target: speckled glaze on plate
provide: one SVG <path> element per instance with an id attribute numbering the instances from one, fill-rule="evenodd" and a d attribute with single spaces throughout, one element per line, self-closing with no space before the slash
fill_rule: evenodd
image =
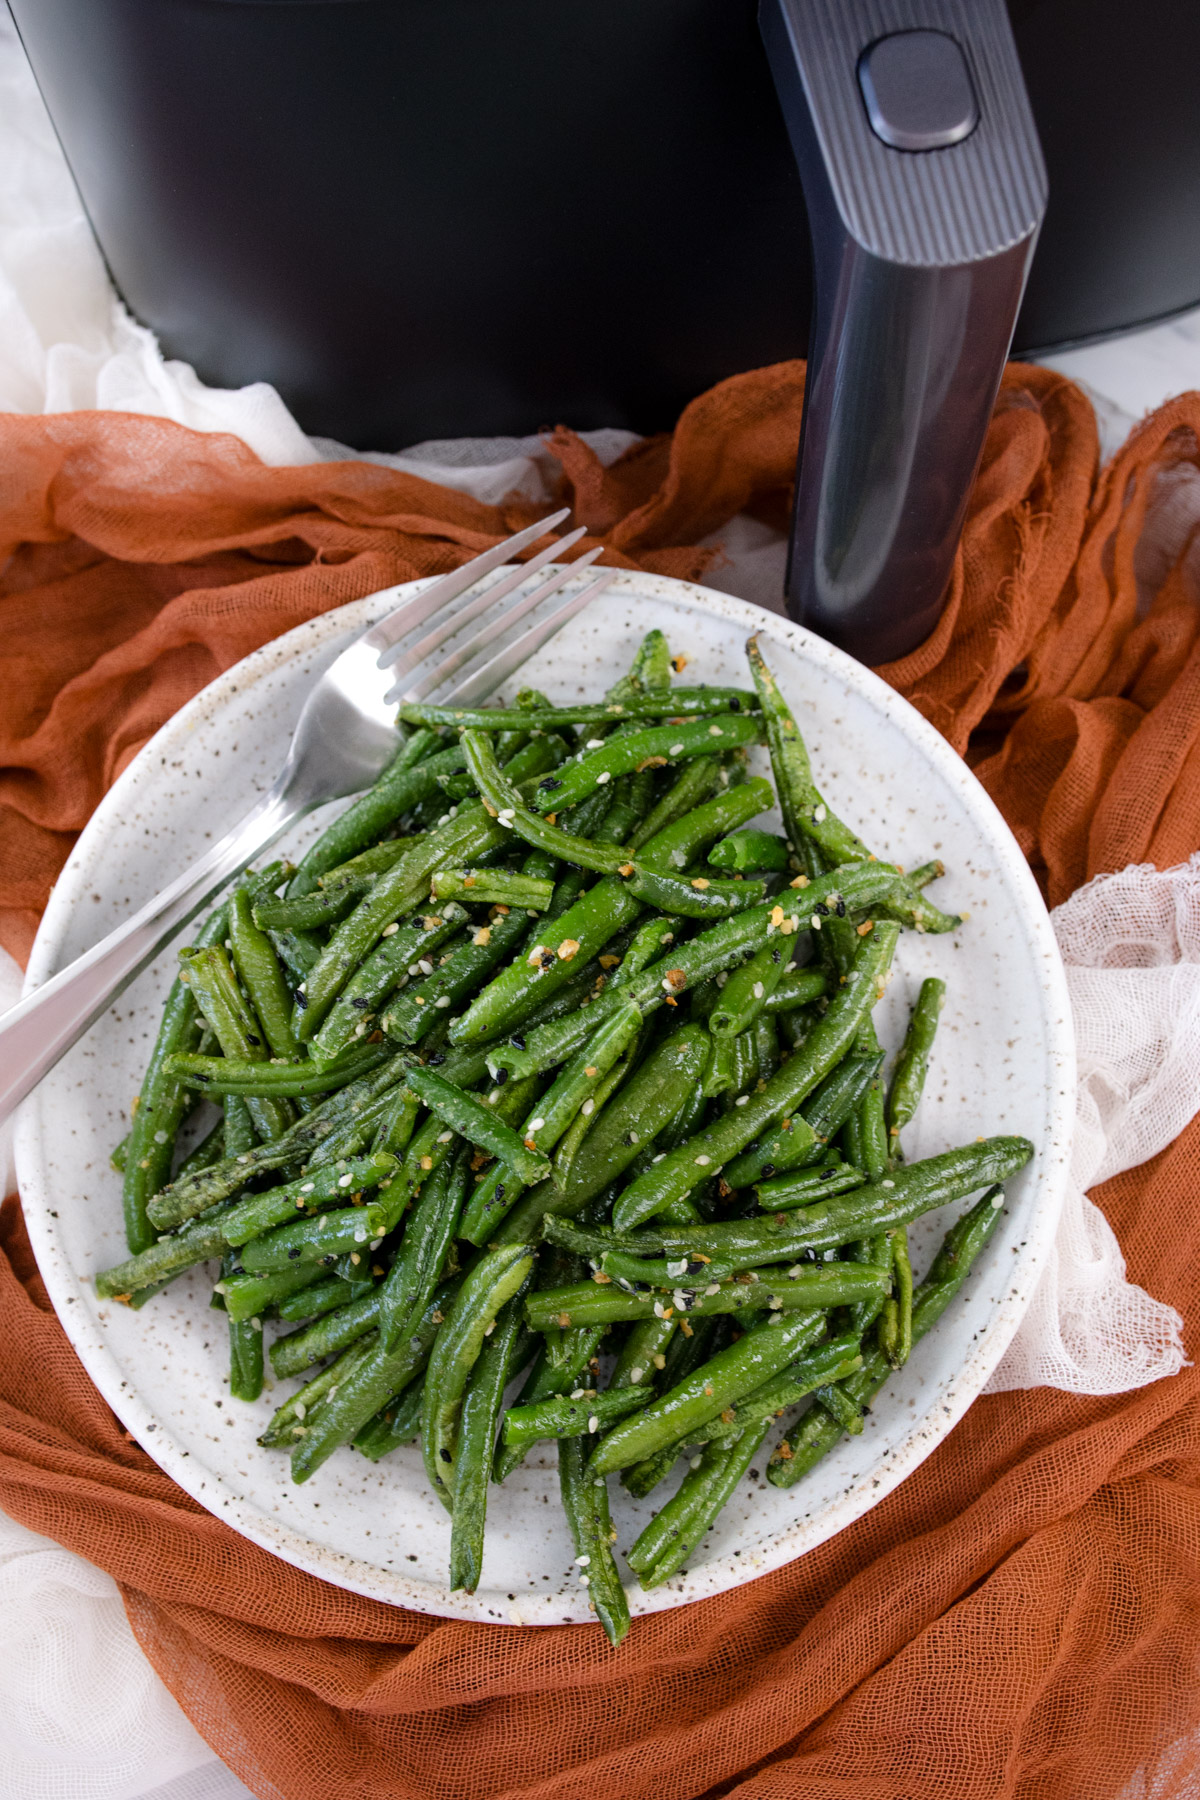
<path id="1" fill-rule="evenodd" d="M 1064 1187 L 1074 1109 L 1073 1043 L 1063 971 L 1044 906 L 1014 839 L 967 768 L 914 709 L 858 664 L 792 624 L 714 591 L 668 579 L 625 573 L 521 673 L 557 700 L 596 696 L 626 667 L 643 632 L 658 625 L 689 659 L 687 681 L 745 684 L 744 638 L 757 629 L 809 741 L 821 786 L 862 835 L 907 867 L 937 854 L 951 870 L 936 897 L 970 917 L 954 937 L 902 937 L 895 978 L 878 1016 L 885 1045 L 898 1044 L 907 1005 L 925 974 L 942 974 L 950 989 L 925 1102 L 905 1141 L 911 1159 L 993 1132 L 1023 1132 L 1039 1147 L 1036 1159 L 1011 1185 L 1004 1221 L 960 1298 L 874 1404 L 863 1435 L 843 1442 L 801 1485 L 781 1493 L 753 1470 L 679 1577 L 647 1596 L 629 1576 L 634 1614 L 682 1605 L 768 1572 L 837 1533 L 887 1494 L 931 1452 L 977 1395 L 1016 1330 L 1052 1241 Z M 367 1596 L 436 1614 L 504 1623 L 549 1624 L 589 1619 L 559 1504 L 552 1446 L 491 1491 L 483 1585 L 473 1597 L 446 1588 L 449 1522 L 428 1489 L 416 1446 L 376 1464 L 340 1451 L 302 1488 L 290 1484 L 286 1458 L 254 1442 L 289 1383 L 249 1407 L 228 1397 L 226 1332 L 201 1271 L 184 1277 L 140 1311 L 96 1301 L 90 1275 L 124 1255 L 118 1182 L 107 1156 L 125 1129 L 175 960 L 170 951 L 137 981 L 26 1103 L 17 1131 L 17 1167 L 32 1242 L 54 1306 L 89 1374 L 134 1437 L 191 1496 L 247 1537 L 314 1575 Z M 55 888 L 31 956 L 27 986 L 41 982 L 152 894 L 229 824 L 275 776 L 308 685 L 352 635 L 396 604 L 396 588 L 329 613 L 256 652 L 195 698 L 144 749 L 96 811 Z M 638 1504 L 610 1483 L 620 1545 L 628 1546 L 669 1488 Z M 948 1220 L 935 1214 L 912 1231 L 919 1275 Z M 322 826 L 318 814 L 283 844 L 294 852 Z"/>

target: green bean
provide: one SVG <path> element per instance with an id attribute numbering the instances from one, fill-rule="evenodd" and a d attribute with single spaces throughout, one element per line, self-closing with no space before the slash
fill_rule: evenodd
<path id="1" fill-rule="evenodd" d="M 178 1081 L 211 1096 L 235 1095 L 246 1099 L 283 1098 L 327 1093 L 350 1084 L 388 1059 L 393 1051 L 377 1045 L 365 1045 L 351 1049 L 335 1062 L 320 1067 L 307 1063 L 278 1063 L 244 1062 L 227 1057 L 177 1053 L 168 1060 L 168 1073 Z"/>
<path id="2" fill-rule="evenodd" d="M 490 1326 L 505 1303 L 521 1289 L 533 1266 L 533 1255 L 526 1245 L 503 1245 L 484 1251 L 466 1276 L 433 1345 L 427 1371 L 422 1422 L 422 1446 L 427 1474 L 433 1490 L 449 1508 L 455 1485 L 455 1459 L 465 1387 Z"/>
<path id="3" fill-rule="evenodd" d="M 402 1087 L 388 1096 L 384 1114 L 377 1127 L 371 1149 L 373 1155 L 389 1154 L 398 1157 L 404 1156 L 412 1138 L 421 1104 L 409 1088 Z"/>
<path id="4" fill-rule="evenodd" d="M 634 853 L 676 821 L 686 817 L 708 800 L 721 780 L 723 770 L 718 756 L 700 757 L 681 766 L 672 785 L 627 840 L 627 848 Z"/>
<path id="5" fill-rule="evenodd" d="M 931 1053 L 945 999 L 945 982 L 931 977 L 923 981 L 893 1074 L 886 1104 L 886 1121 L 890 1144 L 894 1146 L 902 1129 L 914 1117 L 924 1086 Z"/>
<path id="6" fill-rule="evenodd" d="M 650 1383 L 665 1360 L 665 1351 L 677 1332 L 676 1318 L 666 1319 L 653 1315 L 639 1319 L 631 1325 L 610 1378 L 610 1388 L 638 1386 L 649 1378 Z"/>
<path id="7" fill-rule="evenodd" d="M 729 1162 L 722 1173 L 727 1185 L 737 1190 L 784 1171 L 803 1169 L 829 1162 L 827 1144 L 849 1117 L 880 1065 L 881 1054 L 863 1058 L 852 1054 L 843 1059 L 798 1109 L 799 1130 L 795 1129 L 796 1119 L 786 1119 L 773 1131 L 763 1136 L 759 1143 Z"/>
<path id="8" fill-rule="evenodd" d="M 450 902 L 435 914 L 416 915 L 404 925 L 396 924 L 386 927 L 381 940 L 348 981 L 310 1045 L 311 1057 L 323 1064 L 334 1060 L 354 1038 L 365 1035 L 375 1019 L 378 1006 L 397 985 L 405 983 L 455 932 L 468 915 L 457 903 Z"/>
<path id="9" fill-rule="evenodd" d="M 290 1449 L 295 1438 L 304 1435 L 302 1427 L 307 1416 L 328 1394 L 335 1391 L 348 1374 L 373 1352 L 374 1338 L 369 1336 L 356 1339 L 277 1409 L 257 1441 L 264 1447 L 282 1446 Z"/>
<path id="10" fill-rule="evenodd" d="M 292 1269 L 268 1276 L 242 1276 L 233 1286 L 240 1286 L 242 1282 L 268 1284 L 292 1281 L 293 1286 L 286 1288 L 274 1302 L 274 1313 L 279 1319 L 291 1322 L 314 1320 L 355 1300 L 374 1285 L 372 1281 L 352 1283 L 336 1274 L 330 1275 L 314 1269 L 309 1265 L 294 1265 Z"/>
<path id="11" fill-rule="evenodd" d="M 651 962 L 657 959 L 675 940 L 674 921 L 657 915 L 638 926 L 624 956 L 611 976 L 611 987 L 615 990 L 625 987 Z"/>
<path id="12" fill-rule="evenodd" d="M 701 687 L 655 691 L 631 692 L 619 702 L 553 706 L 526 711 L 510 708 L 460 708 L 433 706 L 418 702 L 402 704 L 398 716 L 407 723 L 489 732 L 523 728 L 535 732 L 575 725 L 603 725 L 683 714 L 705 717 L 729 711 L 757 711 L 758 703 L 751 691 L 735 688 Z"/>
<path id="13" fill-rule="evenodd" d="M 915 1289 L 912 1316 L 912 1342 L 918 1342 L 934 1325 L 961 1290 L 974 1262 L 998 1224 L 1004 1197 L 998 1186 L 990 1190 L 949 1230 L 925 1280 Z M 841 1438 L 842 1427 L 822 1410 L 815 1408 L 780 1443 L 767 1466 L 767 1478 L 774 1486 L 791 1487 L 819 1461 Z M 860 1409 L 869 1404 L 893 1373 L 884 1354 L 877 1349 L 865 1358 L 863 1369 L 848 1379 L 845 1392 Z"/>
<path id="14" fill-rule="evenodd" d="M 723 1415 L 696 1429 L 690 1441 L 694 1443 L 711 1442 L 772 1418 L 828 1384 L 844 1380 L 865 1366 L 859 1338 L 851 1332 L 821 1344 L 800 1358 L 780 1375 L 756 1389 Z"/>
<path id="15" fill-rule="evenodd" d="M 299 1374 L 323 1358 L 341 1352 L 374 1330 L 379 1322 L 381 1288 L 369 1283 L 368 1291 L 315 1319 L 300 1330 L 276 1339 L 269 1353 L 273 1373 L 280 1380 Z"/>
<path id="16" fill-rule="evenodd" d="M 661 1042 L 607 1106 L 585 1140 L 560 1194 L 550 1181 L 528 1192 L 498 1230 L 498 1239 L 510 1242 L 538 1236 L 538 1223 L 546 1212 L 578 1214 L 590 1200 L 610 1185 L 673 1118 L 700 1079 L 707 1056 L 707 1036 L 699 1027 L 688 1026 Z"/>
<path id="17" fill-rule="evenodd" d="M 222 1114 L 210 1131 L 199 1141 L 193 1147 L 180 1164 L 178 1174 L 184 1175 L 194 1170 L 210 1167 L 224 1154 L 224 1123 Z"/>
<path id="18" fill-rule="evenodd" d="M 671 1291 L 626 1292 L 615 1282 L 603 1287 L 590 1282 L 534 1293 L 526 1304 L 526 1316 L 532 1330 L 558 1325 L 581 1326 L 643 1319 L 652 1314 L 657 1317 L 710 1317 L 749 1313 L 789 1313 L 830 1307 L 886 1294 L 891 1282 L 887 1272 L 852 1263 L 831 1262 L 827 1264 L 782 1266 L 749 1283 L 724 1280 L 697 1294 L 679 1284 Z M 652 1282 L 663 1273 L 660 1265 L 650 1263 L 646 1281 Z"/>
<path id="19" fill-rule="evenodd" d="M 223 1277 L 215 1288 L 224 1301 L 226 1311 L 231 1319 L 245 1319 L 263 1315 L 270 1307 L 276 1309 L 298 1299 L 301 1292 L 311 1288 L 318 1274 L 310 1265 L 294 1265 L 288 1269 L 267 1275 L 244 1275 Z M 297 1312 L 296 1317 L 306 1316 Z"/>
<path id="20" fill-rule="evenodd" d="M 444 1163 L 425 1184 L 408 1223 L 399 1249 L 380 1291 L 379 1320 L 382 1345 L 389 1350 L 395 1348 L 423 1312 L 442 1274 L 456 1233 L 467 1187 L 467 1158 L 460 1153 Z"/>
<path id="21" fill-rule="evenodd" d="M 547 1215 L 545 1237 L 587 1254 L 602 1256 L 611 1248 L 639 1253 L 706 1254 L 714 1258 L 742 1257 L 746 1268 L 787 1260 L 806 1251 L 830 1249 L 887 1231 L 1018 1172 L 1035 1152 L 1028 1140 L 1014 1136 L 996 1136 L 896 1169 L 884 1182 L 790 1213 L 683 1228 L 658 1226 L 636 1232 L 581 1230 Z"/>
<path id="22" fill-rule="evenodd" d="M 763 1009 L 772 1016 L 788 1013 L 809 1005 L 829 992 L 830 983 L 824 973 L 818 969 L 805 968 L 785 971 L 774 993 L 767 995 Z"/>
<path id="23" fill-rule="evenodd" d="M 646 867 L 678 873 L 688 870 L 699 855 L 724 833 L 773 806 L 775 797 L 770 782 L 760 777 L 723 790 L 702 804 L 695 805 L 675 821 L 662 828 L 643 843 L 640 860 Z"/>
<path id="24" fill-rule="evenodd" d="M 393 1057 L 390 1062 L 326 1099 L 289 1129 L 282 1138 L 225 1158 L 206 1169 L 176 1180 L 156 1197 L 150 1209 L 151 1221 L 160 1231 L 177 1226 L 237 1192 L 258 1176 L 293 1163 L 302 1166 L 349 1121 L 362 1117 L 369 1107 L 402 1079 L 408 1066 L 403 1058 Z"/>
<path id="25" fill-rule="evenodd" d="M 554 889 L 553 882 L 506 870 L 470 867 L 441 868 L 433 873 L 431 885 L 433 899 L 455 899 L 472 904 L 501 904 L 544 912 L 552 901 Z"/>
<path id="26" fill-rule="evenodd" d="M 268 930 L 267 935 L 286 969 L 293 985 L 303 982 L 319 960 L 324 946 L 322 935 L 311 931 L 283 930 Z"/>
<path id="27" fill-rule="evenodd" d="M 299 1048 L 291 1027 L 291 996 L 270 939 L 254 924 L 252 902 L 246 888 L 236 889 L 230 900 L 230 937 L 234 963 L 249 996 L 251 1006 L 264 1031 L 272 1057 L 295 1058 Z"/>
<path id="28" fill-rule="evenodd" d="M 639 1413 L 621 1422 L 599 1442 L 588 1464 L 592 1475 L 604 1475 L 649 1457 L 667 1444 L 686 1441 L 688 1431 L 706 1423 L 777 1374 L 818 1339 L 824 1329 L 822 1314 L 809 1312 L 752 1328 L 735 1344 L 716 1353 L 691 1374 Z"/>
<path id="29" fill-rule="evenodd" d="M 399 1168 L 399 1161 L 392 1155 L 373 1155 L 344 1163 L 340 1162 L 317 1169 L 291 1182 L 236 1202 L 222 1214 L 222 1228 L 227 1243 L 234 1246 L 244 1245 L 252 1238 L 296 1218 L 297 1213 L 311 1213 L 333 1201 L 345 1201 L 350 1193 L 386 1185 Z"/>
<path id="30" fill-rule="evenodd" d="M 660 1585 L 681 1569 L 690 1552 L 698 1546 L 762 1446 L 769 1429 L 770 1420 L 761 1420 L 736 1435 L 709 1443 L 672 1497 L 626 1554 L 645 1591 Z"/>
<path id="31" fill-rule="evenodd" d="M 620 1088 L 633 1070 L 638 1039 L 630 1049 L 597 1084 L 592 1096 L 592 1108 L 587 1113 L 582 1109 L 562 1139 L 553 1159 L 552 1179 L 560 1192 L 565 1192 L 569 1185 L 576 1158 L 587 1136 L 599 1121 L 608 1102 Z"/>
<path id="32" fill-rule="evenodd" d="M 689 1328 L 690 1337 L 679 1330 L 671 1339 L 662 1358 L 663 1368 L 654 1378 L 659 1392 L 668 1392 L 690 1375 L 727 1343 L 731 1322 L 723 1317 L 697 1319 Z M 625 1468 L 620 1475 L 621 1485 L 636 1498 L 644 1498 L 670 1473 L 679 1455 L 680 1445 L 672 1441 L 650 1456 Z"/>
<path id="33" fill-rule="evenodd" d="M 687 943 L 678 946 L 635 976 L 626 989 L 646 1015 L 662 1005 L 668 995 L 673 999 L 721 969 L 739 962 L 771 933 L 770 908 L 762 907 L 729 919 Z M 488 1065 L 494 1076 L 502 1069 L 515 1077 L 553 1066 L 578 1049 L 602 1018 L 621 1002 L 615 989 L 598 1000 L 589 1016 L 574 1016 L 522 1033 L 522 1044 L 497 1046 L 489 1052 Z"/>
<path id="34" fill-rule="evenodd" d="M 390 1037 L 406 1044 L 419 1043 L 450 1010 L 479 988 L 495 968 L 515 950 L 526 934 L 529 919 L 523 910 L 500 915 L 488 924 L 481 924 L 444 956 L 425 980 L 394 995 L 380 1022 Z"/>
<path id="35" fill-rule="evenodd" d="M 816 788 L 806 747 L 791 712 L 761 654 L 756 636 L 747 641 L 746 651 L 762 711 L 787 837 L 798 849 L 803 837 L 811 838 L 829 863 L 836 864 L 869 859 L 870 853 L 864 843 L 832 812 Z"/>
<path id="36" fill-rule="evenodd" d="M 819 1024 L 783 1068 L 739 1109 L 735 1109 L 678 1148 L 627 1188 L 614 1209 L 614 1223 L 624 1230 L 652 1216 L 666 1203 L 691 1190 L 704 1177 L 698 1170 L 716 1172 L 742 1150 L 769 1125 L 794 1108 L 844 1056 L 856 1034 L 860 1018 L 878 999 L 898 934 L 896 926 L 882 926 L 863 943 L 853 968 Z"/>
<path id="37" fill-rule="evenodd" d="M 765 892 L 765 884 L 754 880 L 722 881 L 702 876 L 682 877 L 637 864 L 631 866 L 626 884 L 628 891 L 641 902 L 669 915 L 708 920 L 730 916 L 760 905 Z"/>
<path id="38" fill-rule="evenodd" d="M 416 1442 L 419 1435 L 423 1401 L 424 1375 L 413 1380 L 394 1401 L 363 1426 L 353 1440 L 353 1445 L 372 1462 L 377 1462 L 397 1448 Z"/>
<path id="39" fill-rule="evenodd" d="M 380 1200 L 303 1218 L 279 1227 L 246 1243 L 241 1254 L 241 1264 L 247 1273 L 267 1273 L 287 1266 L 290 1260 L 311 1263 L 333 1261 L 339 1255 L 359 1250 L 370 1240 L 377 1240 L 387 1233 L 392 1221 L 387 1208 Z"/>
<path id="40" fill-rule="evenodd" d="M 569 980 L 574 969 L 598 954 L 615 933 L 634 921 L 640 909 L 637 901 L 615 876 L 597 883 L 554 921 L 544 921 L 533 946 L 492 980 L 451 1027 L 452 1041 L 458 1044 L 478 1043 L 516 1028 L 534 1007 Z"/>
<path id="41" fill-rule="evenodd" d="M 263 1384 L 263 1336 L 261 1319 L 252 1318 L 244 1321 L 229 1320 L 230 1372 L 230 1390 L 233 1397 L 248 1402 L 254 1402 L 260 1397 Z"/>
<path id="42" fill-rule="evenodd" d="M 774 941 L 763 946 L 750 961 L 731 974 L 709 1016 L 709 1030 L 717 1037 L 734 1037 L 750 1029 L 782 980 L 788 958 L 786 943 Z"/>
<path id="43" fill-rule="evenodd" d="M 408 1085 L 429 1108 L 453 1130 L 513 1168 L 522 1180 L 532 1183 L 548 1177 L 550 1166 L 545 1156 L 529 1148 L 517 1133 L 498 1117 L 494 1108 L 484 1105 L 428 1068 L 409 1071 Z"/>
<path id="44" fill-rule="evenodd" d="M 590 1607 L 595 1613 L 613 1647 L 618 1646 L 628 1632 L 630 1621 L 628 1604 L 611 1550 L 612 1533 L 606 1485 L 602 1479 L 597 1480 L 588 1469 L 589 1438 L 570 1438 L 559 1444 L 558 1460 L 561 1501 L 571 1532 L 580 1581 L 588 1590 Z"/>
<path id="45" fill-rule="evenodd" d="M 586 1126 L 603 1091 L 605 1079 L 641 1024 L 640 1012 L 632 1001 L 627 1007 L 612 1015 L 569 1064 L 562 1069 L 549 1091 L 536 1101 L 518 1136 L 544 1155 L 553 1149 L 575 1119 L 581 1118 Z M 511 1209 L 527 1184 L 512 1164 L 501 1160 L 477 1187 L 462 1222 L 461 1235 L 474 1244 L 482 1244 Z"/>
<path id="46" fill-rule="evenodd" d="M 455 1467 L 450 1554 L 450 1590 L 473 1593 L 479 1585 L 483 1559 L 487 1501 L 498 1424 L 501 1416 L 504 1390 L 518 1364 L 524 1338 L 520 1294 L 515 1294 L 501 1308 L 484 1339 L 482 1348 L 468 1376 L 462 1403 Z"/>
<path id="47" fill-rule="evenodd" d="M 225 1056 L 242 1063 L 266 1063 L 268 1053 L 263 1026 L 241 995 L 234 973 L 223 946 L 215 945 L 180 951 L 184 982 L 189 987 L 203 1016 L 209 1021 Z M 295 1118 L 287 1100 L 247 1098 L 245 1104 L 259 1136 L 265 1143 L 282 1137 Z"/>
<path id="48" fill-rule="evenodd" d="M 900 1226 L 891 1235 L 891 1252 L 894 1275 L 894 1294 L 886 1303 L 879 1318 L 879 1345 L 893 1370 L 902 1367 L 911 1353 L 912 1339 L 913 1278 L 906 1231 Z"/>
<path id="49" fill-rule="evenodd" d="M 225 1247 L 220 1215 L 193 1222 L 172 1236 L 163 1237 L 135 1256 L 98 1274 L 95 1279 L 96 1292 L 99 1299 L 120 1299 L 195 1265 L 223 1255 Z"/>
<path id="50" fill-rule="evenodd" d="M 672 762 L 761 742 L 761 722 L 755 714 L 724 713 L 687 723 L 650 726 L 630 733 L 613 735 L 597 749 L 564 766 L 562 770 L 542 780 L 533 804 L 543 814 L 578 802 L 600 786 L 655 759 Z"/>
<path id="51" fill-rule="evenodd" d="M 860 1169 L 827 1157 L 817 1166 L 759 1183 L 756 1190 L 760 1207 L 771 1211 L 788 1210 L 814 1203 L 862 1187 L 867 1181 L 867 1175 Z"/>
<path id="52" fill-rule="evenodd" d="M 154 1245 L 156 1233 L 147 1208 L 169 1177 L 176 1135 L 191 1101 L 186 1091 L 166 1070 L 172 1054 L 196 1049 L 200 1033 L 195 999 L 178 975 L 168 993 L 158 1033 L 134 1111 L 123 1167 L 123 1206 L 127 1247 L 135 1254 Z M 211 916 L 197 936 L 198 948 L 225 939 L 229 906 L 223 905 Z"/>
<path id="53" fill-rule="evenodd" d="M 769 871 L 782 871 L 788 867 L 788 854 L 786 842 L 775 834 L 759 829 L 739 831 L 720 840 L 708 854 L 709 865 L 719 869 L 742 872 Z"/>
<path id="54" fill-rule="evenodd" d="M 427 834 L 422 833 L 392 840 L 374 846 L 320 878 L 317 887 L 303 895 L 281 898 L 269 897 L 254 908 L 254 922 L 263 929 L 310 931 L 338 923 L 346 917 L 383 874 L 394 868 L 417 847 L 427 842 Z"/>
<path id="55" fill-rule="evenodd" d="M 305 1435 L 297 1440 L 291 1454 L 291 1474 L 294 1482 L 303 1483 L 343 1444 L 349 1442 L 378 1411 L 396 1397 L 427 1366 L 432 1346 L 459 1285 L 452 1281 L 436 1291 L 413 1333 L 390 1352 L 377 1342 L 339 1383 L 336 1395 L 327 1395 L 313 1420 L 306 1423 Z"/>
<path id="56" fill-rule="evenodd" d="M 506 830 L 494 824 L 482 806 L 468 806 L 457 817 L 439 825 L 429 838 L 378 879 L 349 917 L 338 926 L 303 987 L 303 1000 L 295 1026 L 297 1036 L 304 1041 L 312 1040 L 326 1015 L 362 961 L 376 945 L 388 925 L 407 914 L 428 893 L 428 882 L 436 867 L 474 861 L 506 842 Z"/>
<path id="57" fill-rule="evenodd" d="M 565 1439 L 599 1431 L 640 1408 L 653 1399 L 653 1388 L 626 1386 L 620 1389 L 594 1390 L 576 1390 L 576 1395 L 557 1395 L 533 1404 L 509 1408 L 504 1417 L 503 1432 L 505 1444 L 525 1447 L 543 1439 Z"/>
<path id="58" fill-rule="evenodd" d="M 607 1329 L 606 1324 L 572 1330 L 559 1331 L 554 1329 L 542 1336 L 541 1346 L 518 1398 L 518 1405 L 533 1404 L 559 1394 L 569 1393 L 577 1389 L 593 1362 Z M 500 1484 L 524 1461 L 529 1445 L 508 1445 L 502 1440 L 496 1448 L 493 1479 Z"/>
<path id="59" fill-rule="evenodd" d="M 747 1068 L 755 1066 L 752 1042 L 727 1037 L 710 1038 L 708 1058 L 701 1086 L 702 1096 L 707 1099 L 714 1098 L 734 1089 L 739 1083 L 742 1072 L 742 1065 L 748 1055 Z"/>

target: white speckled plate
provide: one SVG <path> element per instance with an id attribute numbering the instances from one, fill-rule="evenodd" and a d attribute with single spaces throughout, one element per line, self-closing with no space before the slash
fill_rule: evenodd
<path id="1" fill-rule="evenodd" d="M 958 1302 L 879 1398 L 861 1436 L 847 1440 L 795 1490 L 775 1491 L 757 1470 L 735 1495 L 681 1577 L 647 1597 L 631 1580 L 632 1611 L 658 1610 L 713 1594 L 777 1567 L 836 1533 L 876 1503 L 926 1457 L 977 1395 L 1016 1329 L 1052 1240 L 1063 1190 L 1074 1107 L 1073 1045 L 1064 979 L 1046 912 L 1016 843 L 969 771 L 918 714 L 864 668 L 808 633 L 735 599 L 689 584 L 632 573 L 619 575 L 611 589 L 522 672 L 556 699 L 598 695 L 627 665 L 644 630 L 659 625 L 689 658 L 688 681 L 745 683 L 743 639 L 757 628 L 811 745 L 819 779 L 834 803 L 868 840 L 908 867 L 937 854 L 951 871 L 936 895 L 970 917 L 954 937 L 904 937 L 880 1027 L 886 1045 L 899 1042 L 906 1004 L 927 972 L 945 976 L 950 990 L 925 1102 L 906 1143 L 911 1158 L 994 1132 L 1023 1132 L 1039 1147 L 1035 1162 L 1011 1184 L 1004 1222 Z M 378 1599 L 448 1616 L 539 1625 L 588 1619 L 558 1501 L 552 1448 L 491 1492 L 483 1586 L 473 1597 L 447 1591 L 448 1518 L 428 1491 L 416 1447 L 374 1465 L 344 1450 L 299 1489 L 289 1483 L 286 1459 L 254 1442 L 284 1389 L 249 1407 L 227 1396 L 224 1318 L 210 1309 L 203 1272 L 185 1277 L 139 1312 L 96 1301 L 89 1276 L 124 1255 L 118 1184 L 107 1154 L 125 1130 L 173 965 L 170 953 L 136 983 L 27 1102 L 18 1129 L 17 1162 L 30 1233 L 54 1306 L 91 1377 L 137 1440 L 189 1494 L 255 1542 L 322 1578 Z M 308 684 L 349 638 L 397 603 L 393 589 L 326 615 L 256 652 L 197 697 L 145 748 L 97 810 L 55 888 L 32 954 L 27 982 L 34 986 L 95 941 L 203 849 L 274 778 Z M 637 1504 L 611 1483 L 619 1543 L 628 1546 L 663 1496 Z M 932 1217 L 913 1231 L 918 1274 L 948 1220 Z M 319 815 L 286 843 L 293 850 L 319 828 Z"/>

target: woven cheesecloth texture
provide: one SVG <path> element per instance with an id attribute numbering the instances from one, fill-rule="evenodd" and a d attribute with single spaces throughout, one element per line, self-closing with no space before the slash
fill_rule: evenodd
<path id="1" fill-rule="evenodd" d="M 1048 1385 L 1081 1393 L 1110 1394 L 1179 1372 L 1184 1359 L 1181 1317 L 1126 1280 L 1126 1265 L 1116 1235 L 1087 1190 L 1159 1154 L 1200 1109 L 1200 857 L 1197 853 L 1186 865 L 1164 872 L 1146 864 L 1094 879 L 1053 912 L 1052 919 L 1066 968 L 1075 1032 L 1078 1067 L 1077 1115 L 1068 1191 L 1052 1251 L 1022 1324 L 985 1391 Z"/>

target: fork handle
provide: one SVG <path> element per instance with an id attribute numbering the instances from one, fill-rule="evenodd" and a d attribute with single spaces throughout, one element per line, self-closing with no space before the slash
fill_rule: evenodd
<path id="1" fill-rule="evenodd" d="M 0 1120 L 5 1119 L 165 945 L 237 874 L 288 827 L 300 810 L 277 783 L 240 823 L 188 870 L 162 890 L 157 898 L 0 1017 Z"/>

